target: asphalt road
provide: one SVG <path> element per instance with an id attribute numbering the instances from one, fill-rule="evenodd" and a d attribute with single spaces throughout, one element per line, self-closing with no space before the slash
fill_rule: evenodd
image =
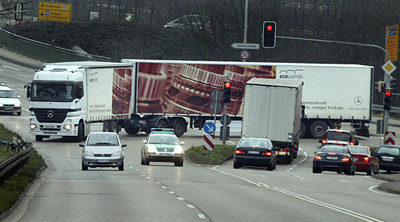
<path id="1" fill-rule="evenodd" d="M 318 141 L 311 139 L 303 139 L 300 143 L 301 152 L 292 165 L 279 164 L 275 171 L 268 171 L 264 168 L 246 167 L 234 170 L 232 161 L 228 161 L 221 165 L 201 165 L 185 160 L 183 167 L 174 167 L 172 163 L 151 163 L 149 167 L 140 165 L 140 149 L 145 135 L 130 137 L 122 131 L 121 140 L 129 145 L 125 148 L 125 171 L 119 171 L 115 168 L 98 168 L 81 171 L 80 149 L 78 143 L 59 138 L 47 140 L 43 142 L 33 142 L 34 146 L 44 158 L 48 167 L 24 195 L 24 199 L 13 209 L 4 221 L 397 221 L 400 216 L 400 196 L 377 191 L 374 187 L 383 182 L 359 172 L 355 176 L 339 175 L 334 172 L 324 172 L 320 174 L 312 174 L 312 157 Z M 27 140 L 34 141 L 34 137 L 28 134 L 29 113 L 23 85 L 30 81 L 34 71 L 26 68 L 0 61 L 0 82 L 6 82 L 13 85 L 22 98 L 24 110 L 22 116 L 0 115 L 0 121 L 8 128 L 19 133 Z M 181 138 L 187 149 L 192 145 L 201 145 L 203 141 L 201 131 L 192 130 Z M 361 145 L 372 145 L 380 141 L 378 137 L 360 141 Z M 231 138 L 234 143 L 239 138 Z"/>

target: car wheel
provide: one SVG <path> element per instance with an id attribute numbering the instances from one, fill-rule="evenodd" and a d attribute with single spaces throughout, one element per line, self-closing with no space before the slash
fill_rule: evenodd
<path id="1" fill-rule="evenodd" d="M 144 160 L 142 156 L 141 159 L 141 165 L 144 165 Z"/>
<path id="2" fill-rule="evenodd" d="M 275 170 L 274 169 L 274 161 L 272 160 L 268 163 L 267 168 L 269 171 Z"/>
<path id="3" fill-rule="evenodd" d="M 42 136 L 37 135 L 35 138 L 36 141 L 38 142 L 42 142 L 44 137 Z"/>
<path id="4" fill-rule="evenodd" d="M 392 172 L 390 171 L 392 170 L 388 169 L 385 171 L 389 174 Z"/>
<path id="5" fill-rule="evenodd" d="M 78 135 L 76 137 L 76 141 L 79 142 L 83 141 L 85 138 L 84 126 L 83 122 L 79 122 L 78 129 Z"/>
<path id="6" fill-rule="evenodd" d="M 294 156 L 293 155 L 293 151 L 291 151 L 289 156 L 286 157 L 286 162 L 287 164 L 291 164 L 293 161 Z"/>
<path id="7" fill-rule="evenodd" d="M 21 112 L 17 112 L 17 115 L 20 116 L 21 114 Z"/>
<path id="8" fill-rule="evenodd" d="M 314 138 L 318 139 L 322 138 L 322 137 L 328 128 L 328 125 L 323 121 L 315 121 L 310 125 L 309 132 L 311 137 Z"/>
<path id="9" fill-rule="evenodd" d="M 366 175 L 372 175 L 372 166 L 370 165 L 366 173 L 368 174 Z"/>
<path id="10" fill-rule="evenodd" d="M 85 165 L 83 161 L 82 162 L 82 171 L 84 171 L 88 170 L 88 166 Z"/>
<path id="11" fill-rule="evenodd" d="M 183 166 L 183 159 L 179 160 L 178 160 L 174 162 L 175 167 L 176 166 L 180 166 L 179 167 Z"/>
<path id="12" fill-rule="evenodd" d="M 118 167 L 119 171 L 124 171 L 124 161 L 122 161 L 121 165 Z"/>
<path id="13" fill-rule="evenodd" d="M 240 164 L 236 161 L 234 161 L 233 168 L 236 169 L 240 168 Z"/>
<path id="14" fill-rule="evenodd" d="M 341 174 L 342 172 L 343 171 L 339 170 L 338 169 L 337 174 Z"/>
<path id="15" fill-rule="evenodd" d="M 150 161 L 148 159 L 144 158 L 143 163 L 144 161 L 144 165 L 149 165 Z"/>
<path id="16" fill-rule="evenodd" d="M 352 170 L 351 175 L 355 175 L 356 170 L 354 165 L 352 168 Z"/>

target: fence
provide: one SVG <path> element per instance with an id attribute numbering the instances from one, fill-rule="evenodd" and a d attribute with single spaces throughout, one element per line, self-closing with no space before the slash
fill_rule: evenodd
<path id="1" fill-rule="evenodd" d="M 76 52 L 71 50 L 59 47 L 53 47 L 49 44 L 44 43 L 32 40 L 12 33 L 0 28 L 0 45 L 10 50 L 18 53 L 44 62 L 54 62 L 77 61 L 93 60 L 100 61 L 110 61 L 111 59 L 107 57 Z"/>
<path id="2" fill-rule="evenodd" d="M 7 140 L 0 140 L 0 151 L 5 151 L 5 153 L 11 153 L 12 155 L 8 158 L 0 163 L 0 183 L 5 179 L 7 175 L 9 175 L 16 169 L 24 163 L 26 163 L 29 159 L 32 147 L 32 144 L 24 141 L 19 141 L 15 142 Z"/>

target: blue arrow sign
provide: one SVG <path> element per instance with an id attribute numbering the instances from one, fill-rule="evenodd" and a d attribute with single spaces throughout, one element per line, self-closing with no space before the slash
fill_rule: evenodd
<path id="1" fill-rule="evenodd" d="M 208 134 L 214 134 L 216 129 L 216 127 L 214 123 L 212 122 L 206 122 L 204 126 L 204 132 Z"/>

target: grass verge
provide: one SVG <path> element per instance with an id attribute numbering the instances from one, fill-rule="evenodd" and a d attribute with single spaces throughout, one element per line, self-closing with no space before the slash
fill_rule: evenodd
<path id="1" fill-rule="evenodd" d="M 5 140 L 12 140 L 12 138 L 17 136 L 17 134 L 10 131 L 5 128 L 3 124 L 0 124 L 0 139 Z M 1 145 L 0 148 L 0 162 L 4 161 L 5 160 L 11 156 L 11 154 L 9 151 L 7 154 L 7 148 L 5 145 Z"/>
<path id="2" fill-rule="evenodd" d="M 233 150 L 234 150 L 233 146 L 227 145 L 215 145 L 215 147 L 213 151 L 208 151 L 204 150 L 203 146 L 199 146 L 193 147 L 193 146 L 188 150 L 185 152 L 185 156 L 197 163 L 220 163 L 220 162 L 230 158 L 233 156 Z"/>

